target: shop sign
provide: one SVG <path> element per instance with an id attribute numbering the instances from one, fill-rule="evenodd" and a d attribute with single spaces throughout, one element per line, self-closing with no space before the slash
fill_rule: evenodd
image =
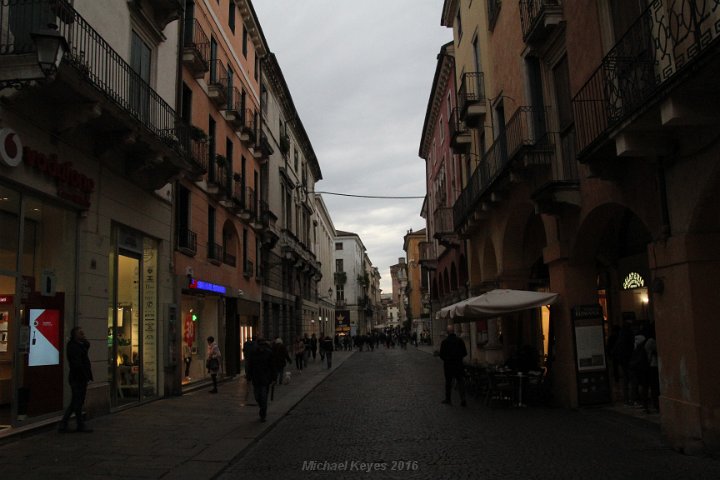
<path id="1" fill-rule="evenodd" d="M 23 145 L 17 133 L 9 128 L 2 128 L 0 132 L 0 163 L 14 168 L 24 161 L 28 166 L 45 175 L 54 178 L 58 186 L 57 195 L 62 198 L 84 207 L 90 207 L 90 195 L 94 190 L 94 180 L 75 169 L 71 161 L 61 162 L 55 153 L 47 155 Z"/>
<path id="2" fill-rule="evenodd" d="M 623 289 L 626 290 L 644 287 L 645 286 L 645 282 L 643 278 L 639 273 L 635 272 L 630 272 L 625 278 L 623 282 Z"/>
<path id="3" fill-rule="evenodd" d="M 350 312 L 346 310 L 336 311 L 336 333 L 342 334 L 346 334 L 350 333 L 351 329 L 350 322 Z"/>
<path id="4" fill-rule="evenodd" d="M 224 286 L 215 284 L 208 282 L 202 281 L 195 279 L 191 279 L 189 285 L 189 289 L 193 289 L 209 291 L 215 293 L 226 294 L 227 288 Z"/>
<path id="5" fill-rule="evenodd" d="M 7 166 L 14 167 L 18 166 L 21 162 L 23 157 L 22 153 L 23 149 L 19 136 L 11 128 L 0 129 L 0 161 Z"/>

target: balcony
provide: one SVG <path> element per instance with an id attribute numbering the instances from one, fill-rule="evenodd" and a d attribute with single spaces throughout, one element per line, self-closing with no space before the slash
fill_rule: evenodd
<path id="1" fill-rule="evenodd" d="M 336 285 L 345 285 L 347 282 L 347 273 L 345 272 L 335 272 L 333 277 L 335 286 Z"/>
<path id="2" fill-rule="evenodd" d="M 257 208 L 255 192 L 252 188 L 248 186 L 241 187 L 239 202 L 239 215 L 242 220 L 248 222 L 256 217 Z"/>
<path id="3" fill-rule="evenodd" d="M 186 155 L 190 161 L 191 167 L 188 173 L 188 177 L 194 181 L 199 181 L 204 174 L 208 172 L 209 149 L 207 135 L 200 128 L 190 125 L 183 125 L 178 128 L 178 137 Z"/>
<path id="4" fill-rule="evenodd" d="M 228 93 L 227 98 L 227 103 L 221 113 L 223 117 L 235 131 L 240 131 L 243 127 L 244 123 L 243 112 L 243 104 L 241 95 L 239 89 L 233 86 Z"/>
<path id="5" fill-rule="evenodd" d="M 68 46 L 53 81 L 40 82 L 31 95 L 9 94 L 5 97 L 7 107 L 36 118 L 37 109 L 49 105 L 55 106 L 53 119 L 35 119 L 41 122 L 53 122 L 52 127 L 65 141 L 73 142 L 72 133 L 82 131 L 96 144 L 84 146 L 101 155 L 109 152 L 123 159 L 115 159 L 115 164 L 132 181 L 143 188 L 153 190 L 161 187 L 191 167 L 186 158 L 178 133 L 178 122 L 174 111 L 163 99 L 103 38 L 68 2 L 56 0 L 4 0 L 0 9 L 0 83 L 21 88 L 32 83 L 27 60 L 37 68 L 37 50 L 30 34 L 53 24 Z"/>
<path id="6" fill-rule="evenodd" d="M 563 210 L 570 208 L 575 209 L 581 207 L 581 199 L 579 189 L 579 173 L 575 150 L 575 131 L 573 127 L 559 134 L 560 156 L 554 158 L 552 165 L 552 175 L 549 180 L 539 175 L 532 178 L 531 192 L 533 192 L 531 196 L 537 210 L 541 213 L 556 215 L 562 214 Z"/>
<path id="7" fill-rule="evenodd" d="M 257 232 L 261 232 L 265 230 L 269 227 L 271 216 L 270 218 L 271 212 L 269 211 L 269 207 L 267 203 L 263 201 L 259 201 L 259 209 L 257 213 L 251 220 L 251 225 L 253 229 Z"/>
<path id="8" fill-rule="evenodd" d="M 290 149 L 290 143 L 288 135 L 284 133 L 281 133 L 279 143 L 279 147 L 280 151 L 283 155 L 287 155 Z"/>
<path id="9" fill-rule="evenodd" d="M 453 207 L 454 230 L 465 235 L 472 231 L 488 216 L 493 204 L 501 201 L 500 189 L 502 185 L 505 189 L 510 182 L 511 167 L 515 178 L 532 177 L 545 174 L 541 169 L 547 170 L 553 163 L 555 155 L 554 135 L 548 134 L 546 126 L 546 110 L 529 107 L 519 107 L 508 122 L 497 139 L 478 162 L 471 176 Z"/>
<path id="10" fill-rule="evenodd" d="M 431 270 L 435 270 L 437 267 L 437 253 L 436 246 L 434 242 L 419 242 L 419 263 L 423 266 Z"/>
<path id="11" fill-rule="evenodd" d="M 223 157 L 217 154 L 215 159 L 210 161 L 207 177 L 207 193 L 217 199 L 230 198 L 231 184 L 232 178 L 228 171 L 227 160 Z"/>
<path id="12" fill-rule="evenodd" d="M 211 61 L 210 65 L 208 85 L 208 96 L 212 102 L 216 105 L 218 109 L 225 109 L 230 95 L 228 71 L 221 61 L 216 59 L 216 60 Z"/>
<path id="13" fill-rule="evenodd" d="M 240 140 L 245 143 L 250 145 L 254 145 L 256 141 L 256 115 L 254 111 L 250 109 L 246 109 L 243 124 L 240 130 Z"/>
<path id="14" fill-rule="evenodd" d="M 619 156 L 637 156 L 670 154 L 663 146 L 675 128 L 681 126 L 692 127 L 714 124 L 718 105 L 713 96 L 701 92 L 716 91 L 718 69 L 716 55 L 720 49 L 720 11 L 715 3 L 698 0 L 656 0 L 649 6 L 610 50 L 595 71 L 573 99 L 573 109 L 576 128 L 576 145 L 579 161 L 604 163 Z"/>
<path id="15" fill-rule="evenodd" d="M 258 160 L 263 161 L 267 160 L 274 152 L 274 151 L 265 133 L 261 131 L 260 136 L 260 141 L 254 146 L 252 150 L 254 158 Z"/>
<path id="16" fill-rule="evenodd" d="M 562 6 L 559 0 L 520 0 L 521 24 L 524 42 L 528 44 L 535 44 L 540 43 L 546 39 L 553 30 L 564 20 Z"/>
<path id="17" fill-rule="evenodd" d="M 482 72 L 468 72 L 463 74 L 458 92 L 458 108 L 460 112 L 460 120 L 464 121 L 467 127 L 474 128 L 482 124 L 487 111 L 484 84 L 484 76 Z"/>
<path id="18" fill-rule="evenodd" d="M 453 208 L 446 206 L 439 206 L 433 214 L 433 238 L 437 239 L 441 245 L 447 248 L 459 247 L 460 241 L 457 234 L 454 229 L 453 214 Z"/>
<path id="19" fill-rule="evenodd" d="M 467 153 L 470 151 L 472 140 L 472 136 L 470 130 L 466 127 L 465 122 L 461 119 L 457 108 L 452 110 L 450 117 L 448 120 L 448 126 L 450 137 L 450 143 L 454 153 L 458 154 Z"/>
<path id="20" fill-rule="evenodd" d="M 213 264 L 218 266 L 222 264 L 224 260 L 225 254 L 223 246 L 213 242 L 208 242 L 207 248 L 208 248 L 207 257 L 209 262 Z"/>
<path id="21" fill-rule="evenodd" d="M 193 19 L 192 23 L 186 25 L 184 32 L 182 61 L 184 66 L 191 72 L 194 78 L 198 79 L 203 78 L 209 70 L 210 42 L 208 37 L 202 29 L 197 19 Z"/>
<path id="22" fill-rule="evenodd" d="M 177 235 L 177 250 L 184 254 L 193 257 L 197 252 L 197 234 L 186 227 L 179 225 Z"/>

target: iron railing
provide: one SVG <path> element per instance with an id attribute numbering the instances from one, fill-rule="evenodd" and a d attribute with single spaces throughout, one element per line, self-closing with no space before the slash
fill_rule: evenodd
<path id="1" fill-rule="evenodd" d="M 256 139 L 256 113 L 251 109 L 246 109 L 244 113 L 243 127 L 242 128 L 241 134 L 247 138 L 249 142 L 254 144 Z"/>
<path id="2" fill-rule="evenodd" d="M 650 101 L 659 97 L 657 92 L 679 73 L 691 67 L 704 52 L 717 44 L 720 37 L 720 2 L 716 0 L 653 0 L 648 7 L 606 55 L 599 66 L 573 99 L 573 111 L 575 119 L 577 152 L 580 158 L 586 156 L 596 145 L 604 140 L 610 130 L 629 118 Z"/>
<path id="3" fill-rule="evenodd" d="M 547 7 L 559 7 L 560 4 L 559 0 L 520 0 L 519 4 L 521 17 L 521 25 L 524 41 L 527 41 L 529 35 L 536 27 L 537 22 L 542 19 Z"/>
<path id="4" fill-rule="evenodd" d="M 484 76 L 482 72 L 467 72 L 462 75 L 461 82 L 458 92 L 458 108 L 461 112 L 461 116 L 465 115 L 470 104 L 481 102 L 485 100 Z"/>
<path id="5" fill-rule="evenodd" d="M 214 242 L 208 242 L 207 249 L 208 247 L 208 259 L 215 262 L 222 263 L 224 260 L 224 250 L 223 246 Z"/>
<path id="6" fill-rule="evenodd" d="M 206 35 L 197 19 L 193 19 L 191 23 L 187 23 L 184 30 L 183 47 L 195 50 L 200 58 L 205 64 L 206 68 L 209 68 L 210 46 L 210 42 L 208 36 Z"/>
<path id="7" fill-rule="evenodd" d="M 227 68 L 222 61 L 218 59 L 210 60 L 209 78 L 208 87 L 217 88 L 219 92 L 224 93 L 227 97 L 229 85 L 229 76 Z"/>
<path id="8" fill-rule="evenodd" d="M 434 224 L 434 234 L 446 234 L 454 232 L 453 213 L 453 208 L 451 207 L 443 206 L 436 209 L 433 216 Z"/>
<path id="9" fill-rule="evenodd" d="M 179 122 L 176 129 L 177 133 L 178 141 L 186 157 L 190 159 L 200 172 L 204 173 L 208 171 L 209 153 L 209 146 L 207 136 L 203 138 L 198 138 L 195 133 L 201 131 L 195 127 Z"/>
<path id="10" fill-rule="evenodd" d="M 242 122 L 243 106 L 243 100 L 240 91 L 237 87 L 229 87 L 228 90 L 227 99 L 226 110 L 234 112 L 240 117 L 240 121 Z"/>
<path id="11" fill-rule="evenodd" d="M 460 119 L 458 108 L 453 108 L 448 119 L 448 126 L 452 147 L 456 150 L 461 150 L 470 146 L 469 141 L 464 144 L 458 141 L 460 136 L 469 135 L 469 131 L 465 123 Z"/>
<path id="12" fill-rule="evenodd" d="M 177 248 L 186 252 L 192 255 L 195 255 L 197 251 L 197 234 L 188 228 L 183 226 L 179 226 L 177 233 Z"/>
<path id="13" fill-rule="evenodd" d="M 208 183 L 212 183 L 218 187 L 220 193 L 227 194 L 231 188 L 232 176 L 229 172 L 229 170 L 226 159 L 220 162 L 217 159 L 211 160 L 208 169 Z"/>
<path id="14" fill-rule="evenodd" d="M 263 157 L 268 157 L 274 153 L 274 151 L 265 133 L 261 131 L 259 144 L 257 147 L 260 151 Z"/>
<path id="15" fill-rule="evenodd" d="M 103 38 L 66 0 L 0 0 L 0 55 L 32 53 L 37 49 L 30 35 L 34 31 L 53 25 L 67 42 L 69 49 L 64 55 L 63 61 L 71 65 L 85 76 L 90 83 L 145 128 L 171 147 L 178 148 L 175 111 L 160 96 Z"/>
<path id="16" fill-rule="evenodd" d="M 481 198 L 489 189 L 500 175 L 518 158 L 524 158 L 525 164 L 533 164 L 552 165 L 554 154 L 553 136 L 548 133 L 546 123 L 547 109 L 537 109 L 533 107 L 524 106 L 518 108 L 496 140 L 484 154 L 481 161 L 477 165 L 453 207 L 454 227 L 456 231 L 460 228 L 468 217 L 476 208 Z"/>

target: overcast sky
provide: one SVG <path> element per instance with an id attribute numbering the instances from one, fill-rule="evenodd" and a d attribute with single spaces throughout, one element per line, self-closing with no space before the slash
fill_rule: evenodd
<path id="1" fill-rule="evenodd" d="M 315 190 L 360 195 L 425 196 L 425 163 L 418 155 L 422 127 L 440 47 L 452 39 L 452 30 L 439 25 L 443 0 L 253 0 L 253 4 L 271 50 L 277 57 L 299 114 L 318 158 L 323 177 Z M 420 214 L 422 200 L 388 200 L 349 198 L 332 195 L 323 195 L 336 229 L 359 233 L 372 263 L 380 270 L 383 293 L 391 293 L 390 266 L 404 256 L 403 237 L 409 229 L 418 230 L 425 227 Z"/>

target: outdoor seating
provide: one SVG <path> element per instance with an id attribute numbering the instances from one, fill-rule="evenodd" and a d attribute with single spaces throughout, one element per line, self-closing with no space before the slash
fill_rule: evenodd
<path id="1" fill-rule="evenodd" d="M 507 405 L 512 404 L 514 388 L 509 376 L 505 373 L 488 371 L 487 374 L 488 387 L 485 402 L 487 405 L 492 406 L 495 404 L 500 403 Z"/>

